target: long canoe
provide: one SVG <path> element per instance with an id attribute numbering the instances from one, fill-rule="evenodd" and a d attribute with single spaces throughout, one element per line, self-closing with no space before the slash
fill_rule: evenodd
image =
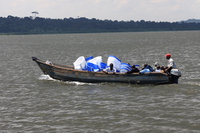
<path id="1" fill-rule="evenodd" d="M 111 73 L 97 72 L 93 72 L 81 70 L 75 70 L 73 66 L 63 65 L 52 63 L 47 63 L 35 57 L 32 57 L 32 60 L 35 61 L 43 72 L 43 73 L 48 75 L 54 79 L 65 81 L 75 81 L 91 83 L 100 83 L 105 82 L 120 83 L 139 84 L 168 84 L 173 83 L 172 76 L 165 73 L 155 72 L 147 73 L 143 74 L 137 73 L 128 74 L 122 73 L 114 73 L 116 74 Z"/>

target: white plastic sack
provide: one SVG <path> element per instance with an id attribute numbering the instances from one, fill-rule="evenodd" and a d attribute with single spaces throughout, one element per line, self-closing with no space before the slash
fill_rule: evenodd
<path id="1" fill-rule="evenodd" d="M 85 69 L 86 63 L 84 56 L 80 56 L 73 64 L 74 65 L 74 69 L 79 70 L 81 70 Z"/>
<path id="2" fill-rule="evenodd" d="M 121 63 L 120 69 L 120 73 L 124 73 L 130 71 L 131 71 L 132 67 L 132 66 L 126 63 Z"/>
<path id="3" fill-rule="evenodd" d="M 45 63 L 48 64 L 53 65 L 48 59 Z"/>
<path id="4" fill-rule="evenodd" d="M 111 55 L 109 55 L 107 62 L 108 67 L 109 66 L 111 62 L 114 66 L 114 69 L 115 67 L 117 71 L 120 71 L 121 62 L 122 61 L 115 56 Z"/>
<path id="5" fill-rule="evenodd" d="M 98 65 L 99 68 L 101 68 L 102 56 L 98 56 L 94 58 L 87 61 L 88 62 L 92 63 L 96 65 Z"/>

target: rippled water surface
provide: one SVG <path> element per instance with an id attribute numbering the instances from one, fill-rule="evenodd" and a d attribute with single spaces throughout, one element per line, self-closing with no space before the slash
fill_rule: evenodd
<path id="1" fill-rule="evenodd" d="M 0 132 L 66 132 L 75 133 L 80 132 L 95 133 L 120 133 L 124 132 L 131 133 L 135 132 L 146 133 L 174 132 L 177 133 L 198 133 L 200 130 L 200 69 L 200 31 L 183 31 L 179 32 L 148 32 L 126 33 L 107 33 L 85 34 L 36 35 L 0 35 Z M 75 60 L 80 56 L 102 56 L 105 63 L 109 55 L 115 55 L 124 62 L 141 65 L 147 63 L 152 65 L 156 61 L 163 65 L 167 65 L 167 61 L 164 56 L 167 53 L 171 53 L 178 67 L 182 71 L 182 76 L 179 81 L 179 84 L 161 85 L 138 85 L 111 83 L 94 84 L 77 82 L 63 82 L 52 79 L 46 75 L 43 75 L 37 64 L 30 59 L 33 55 L 40 59 L 62 64 L 67 64 L 72 65 Z"/>

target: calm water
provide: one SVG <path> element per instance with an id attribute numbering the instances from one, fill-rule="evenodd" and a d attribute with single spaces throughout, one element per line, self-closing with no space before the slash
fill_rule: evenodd
<path id="1" fill-rule="evenodd" d="M 155 32 L 121 33 L 78 34 L 42 35 L 12 35 L 8 36 L 4 35 L 0 36 L 0 132 L 39 132 L 43 133 L 48 132 L 52 133 L 56 132 L 85 133 L 135 133 L 167 133 L 171 132 L 180 133 L 198 133 L 200 129 L 200 64 L 199 60 L 200 56 L 200 31 L 183 31 L 179 32 Z M 141 65 L 147 63 L 152 65 L 156 61 L 163 65 L 167 65 L 167 61 L 164 56 L 167 53 L 171 53 L 177 65 L 182 72 L 182 76 L 179 81 L 178 85 L 173 84 L 169 85 L 136 85 L 111 83 L 95 84 L 91 84 L 76 82 L 62 82 L 53 80 L 47 76 L 43 75 L 36 63 L 31 60 L 32 56 L 58 63 L 71 65 L 80 56 L 102 56 L 105 63 L 109 55 L 114 55 L 120 58 L 124 62 Z"/>

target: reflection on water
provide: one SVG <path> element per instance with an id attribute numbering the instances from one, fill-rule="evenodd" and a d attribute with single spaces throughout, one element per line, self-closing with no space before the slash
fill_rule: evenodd
<path id="1" fill-rule="evenodd" d="M 72 34 L 48 35 L 30 35 L 0 36 L 1 43 L 0 46 L 0 87 L 1 85 L 0 94 L 0 111 L 1 115 L 0 120 L 0 132 L 131 132 L 173 132 L 180 133 L 185 132 L 196 133 L 200 131 L 199 109 L 200 100 L 199 85 L 200 87 L 199 54 L 200 44 L 199 31 L 182 31 L 180 32 L 147 32 L 125 33 Z M 166 65 L 167 61 L 164 56 L 167 53 L 171 53 L 178 67 L 182 71 L 182 76 L 179 81 L 179 84 L 159 85 L 138 85 L 111 83 L 106 83 L 96 84 L 77 82 L 64 82 L 55 80 L 46 75 L 43 75 L 41 70 L 31 59 L 32 55 L 44 60 L 48 60 L 56 63 L 72 65 L 75 60 L 80 56 L 102 56 L 105 63 L 109 55 L 115 55 L 124 62 L 142 65 L 145 63 L 152 65 L 155 61 L 162 65 Z"/>

